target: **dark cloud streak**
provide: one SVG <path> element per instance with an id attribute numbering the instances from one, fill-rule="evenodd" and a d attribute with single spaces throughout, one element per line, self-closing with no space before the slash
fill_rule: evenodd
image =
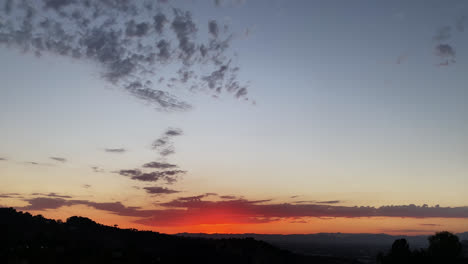
<path id="1" fill-rule="evenodd" d="M 123 153 L 127 151 L 126 149 L 122 148 L 107 148 L 106 147 L 105 152 L 112 153 Z"/>
<path id="2" fill-rule="evenodd" d="M 64 163 L 67 162 L 67 159 L 62 157 L 50 157 L 50 159 L 60 162 Z"/>
<path id="3" fill-rule="evenodd" d="M 152 194 L 161 195 L 165 194 L 169 194 L 178 193 L 179 191 L 169 189 L 161 187 L 144 187 L 147 193 Z"/>

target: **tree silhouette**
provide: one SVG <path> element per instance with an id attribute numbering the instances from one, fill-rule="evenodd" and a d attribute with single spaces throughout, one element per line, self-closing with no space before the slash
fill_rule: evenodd
<path id="1" fill-rule="evenodd" d="M 457 236 L 447 231 L 444 231 L 428 237 L 429 243 L 428 249 L 422 249 L 411 251 L 408 242 L 404 239 L 397 239 L 392 245 L 391 249 L 387 255 L 380 253 L 377 256 L 377 263 L 386 264 L 403 264 L 407 263 L 416 264 L 422 263 L 427 264 L 464 264 L 468 263 L 468 259 L 461 257 L 462 246 Z"/>
<path id="2" fill-rule="evenodd" d="M 396 239 L 392 245 L 392 247 L 390 253 L 390 258 L 395 261 L 393 262 L 404 263 L 409 263 L 411 255 L 411 251 L 410 250 L 409 245 L 406 239 Z"/>
<path id="3" fill-rule="evenodd" d="M 442 231 L 444 232 L 439 232 L 433 235 L 428 238 L 429 242 L 429 246 L 428 251 L 429 255 L 436 258 L 440 258 L 453 259 L 459 256 L 461 252 L 461 244 L 457 236 L 447 231 Z"/>

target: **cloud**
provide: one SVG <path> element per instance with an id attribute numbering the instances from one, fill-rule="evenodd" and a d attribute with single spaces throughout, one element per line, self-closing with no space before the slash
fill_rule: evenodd
<path id="1" fill-rule="evenodd" d="M 411 233 L 432 233 L 433 231 L 434 230 L 416 229 L 380 229 L 381 232 L 386 233 L 398 233 L 402 234 Z"/>
<path id="2" fill-rule="evenodd" d="M 22 207 L 17 207 L 17 209 L 22 210 L 41 210 L 56 209 L 64 206 L 68 206 L 73 205 L 73 203 L 67 200 L 60 198 L 55 198 L 40 197 L 36 198 L 28 199 L 24 200 L 26 201 L 30 204 L 29 205 Z"/>
<path id="3" fill-rule="evenodd" d="M 219 197 L 222 199 L 226 199 L 230 200 L 237 199 L 237 197 L 236 196 L 228 195 L 224 195 Z"/>
<path id="4" fill-rule="evenodd" d="M 219 33 L 219 27 L 216 21 L 215 20 L 211 20 L 210 22 L 209 20 L 208 26 L 209 32 L 213 37 L 217 38 Z"/>
<path id="5" fill-rule="evenodd" d="M 174 145 L 172 139 L 173 137 L 183 135 L 183 131 L 181 129 L 177 128 L 168 128 L 161 137 L 153 141 L 152 146 L 152 148 L 158 151 L 160 155 L 164 157 L 175 153 L 175 150 Z"/>
<path id="6" fill-rule="evenodd" d="M 87 184 L 83 184 L 82 187 L 86 189 L 88 189 L 92 187 L 91 185 Z"/>
<path id="7" fill-rule="evenodd" d="M 185 197 L 158 204 L 169 209 L 185 209 L 183 216 L 178 215 L 176 219 L 167 218 L 161 219 L 159 215 L 149 219 L 142 219 L 137 222 L 150 225 L 167 225 L 167 223 L 175 223 L 183 217 L 187 219 L 197 218 L 198 219 L 206 219 L 204 223 L 210 223 L 208 218 L 216 216 L 223 221 L 217 223 L 232 223 L 232 221 L 240 223 L 249 223 L 257 221 L 276 221 L 280 219 L 299 218 L 303 217 L 332 218 L 338 217 L 349 218 L 372 217 L 438 218 L 468 218 L 468 207 L 441 207 L 437 205 L 432 207 L 425 205 L 421 206 L 413 205 L 394 205 L 377 207 L 367 206 L 340 206 L 320 204 L 291 204 L 287 203 L 279 204 L 271 204 L 269 200 L 252 201 L 243 199 L 224 201 L 211 201 L 203 200 L 204 196 L 196 196 L 192 197 Z"/>
<path id="8" fill-rule="evenodd" d="M 449 26 L 445 26 L 439 29 L 438 30 L 433 38 L 436 41 L 445 41 L 450 39 L 451 37 L 451 32 L 452 28 Z"/>
<path id="9" fill-rule="evenodd" d="M 7 161 L 9 159 L 1 157 L 0 156 L 0 161 Z"/>
<path id="10" fill-rule="evenodd" d="M 147 225 L 156 226 L 211 224 L 250 223 L 261 223 L 274 222 L 280 220 L 302 220 L 307 217 L 313 217 L 322 219 L 339 218 L 383 217 L 424 218 L 468 218 L 468 206 L 460 207 L 446 207 L 422 205 L 418 206 L 413 204 L 407 205 L 393 205 L 376 207 L 370 206 L 340 206 L 324 204 L 304 204 L 274 203 L 270 200 L 248 200 L 244 199 L 213 201 L 205 200 L 209 195 L 204 194 L 196 196 L 182 197 L 166 202 L 156 204 L 164 209 L 156 209 L 146 210 L 140 207 L 128 207 L 119 202 L 108 203 L 96 202 L 85 200 L 68 199 L 53 197 L 39 197 L 28 199 L 22 199 L 30 204 L 29 205 L 17 208 L 21 210 L 40 210 L 57 209 L 63 206 L 83 205 L 110 212 L 117 215 L 140 217 L 136 222 Z M 147 193 L 159 195 L 177 193 L 180 191 L 159 187 L 143 187 Z"/>
<path id="11" fill-rule="evenodd" d="M 181 76 L 178 84 L 184 84 L 185 88 L 195 92 L 194 87 L 205 87 L 207 82 L 197 77 L 208 74 L 213 68 L 226 63 L 236 54 L 228 49 L 233 34 L 227 31 L 220 32 L 216 23 L 208 19 L 209 27 L 203 30 L 220 40 L 204 39 L 197 36 L 199 29 L 190 12 L 181 9 L 158 4 L 166 1 L 131 1 L 123 0 L 101 1 L 51 0 L 26 0 L 19 2 L 8 0 L 0 11 L 2 22 L 0 26 L 0 45 L 17 48 L 22 52 L 43 56 L 58 55 L 97 64 L 100 70 L 100 75 L 107 81 L 121 88 L 133 96 L 163 111 L 183 111 L 191 109 L 190 104 L 161 88 L 173 84 L 159 85 L 157 90 L 152 84 L 152 79 L 163 73 L 163 69 L 169 64 L 194 74 Z M 225 86 L 238 81 L 237 74 L 227 73 Z M 227 38 L 220 38 L 226 34 Z M 176 42 L 175 46 L 170 44 Z"/>
<path id="12" fill-rule="evenodd" d="M 436 46 L 436 55 L 445 58 L 450 57 L 454 58 L 456 54 L 454 49 L 451 45 L 447 44 L 440 44 Z"/>
<path id="13" fill-rule="evenodd" d="M 175 168 L 178 166 L 176 165 L 163 162 L 150 162 L 143 165 L 144 168 L 163 169 Z"/>
<path id="14" fill-rule="evenodd" d="M 50 159 L 60 162 L 64 163 L 68 160 L 66 158 L 58 157 L 50 157 Z"/>
<path id="15" fill-rule="evenodd" d="M 53 192 L 47 194 L 41 193 L 33 193 L 30 195 L 37 196 L 43 196 L 59 198 L 72 198 L 71 196 L 65 195 L 60 195 Z"/>
<path id="16" fill-rule="evenodd" d="M 17 193 L 0 193 L 0 198 L 20 198 L 22 197 L 21 194 Z"/>
<path id="17" fill-rule="evenodd" d="M 341 203 L 341 201 L 337 200 L 332 200 L 328 201 L 317 201 L 314 203 L 321 204 L 334 204 Z"/>
<path id="18" fill-rule="evenodd" d="M 167 184 L 171 184 L 177 181 L 179 176 L 185 174 L 186 172 L 187 171 L 179 170 L 173 170 L 157 171 L 145 173 L 137 169 L 132 169 L 128 170 L 121 170 L 117 172 L 121 175 L 129 177 L 134 180 L 142 181 L 147 182 L 155 182 L 161 180 L 165 180 Z"/>
<path id="19" fill-rule="evenodd" d="M 182 135 L 183 133 L 183 131 L 181 129 L 177 128 L 169 128 L 169 130 L 168 128 L 164 134 L 165 134 L 165 135 L 170 137 Z"/>
<path id="20" fill-rule="evenodd" d="M 163 194 L 168 194 L 179 193 L 179 191 L 169 189 L 161 187 L 145 187 L 142 189 L 145 189 L 147 193 L 152 194 L 162 195 Z"/>
<path id="21" fill-rule="evenodd" d="M 122 170 L 118 171 L 119 174 L 123 176 L 127 176 L 132 177 L 137 176 L 142 174 L 142 172 L 140 170 L 136 169 L 125 169 L 127 170 Z"/>
<path id="22" fill-rule="evenodd" d="M 54 166 L 51 164 L 47 163 L 43 163 L 31 161 L 27 161 L 25 162 L 24 163 L 24 164 L 38 166 Z"/>
<path id="23" fill-rule="evenodd" d="M 106 147 L 105 152 L 112 153 L 123 153 L 127 151 L 125 148 L 107 148 Z"/>
<path id="24" fill-rule="evenodd" d="M 443 61 L 438 64 L 440 66 L 447 66 L 451 64 L 456 62 L 456 54 L 455 50 L 451 45 L 447 44 L 440 44 L 435 47 L 435 52 L 436 56 L 440 57 Z"/>
<path id="25" fill-rule="evenodd" d="M 422 226 L 434 226 L 432 227 L 439 226 L 443 226 L 439 224 L 425 223 L 423 224 L 419 224 Z"/>
<path id="26" fill-rule="evenodd" d="M 120 202 L 114 202 L 110 203 L 102 202 L 96 202 L 85 200 L 70 200 L 59 198 L 38 197 L 38 198 L 27 199 L 23 200 L 29 203 L 29 205 L 22 207 L 16 207 L 16 209 L 21 210 L 36 210 L 40 211 L 52 209 L 57 209 L 66 206 L 80 205 L 84 205 L 100 210 L 106 211 L 117 215 L 124 216 L 147 217 L 154 215 L 155 211 L 153 210 L 144 210 L 139 207 L 129 207 L 125 206 Z"/>

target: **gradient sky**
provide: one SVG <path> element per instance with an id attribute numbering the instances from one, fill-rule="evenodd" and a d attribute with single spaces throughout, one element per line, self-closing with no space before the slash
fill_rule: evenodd
<path id="1" fill-rule="evenodd" d="M 87 5 L 86 0 L 32 1 L 0 0 L 0 205 L 64 220 L 73 215 L 87 216 L 100 223 L 171 233 L 184 232 L 276 233 L 357 232 L 403 234 L 422 234 L 440 230 L 467 231 L 468 205 L 468 87 L 468 3 L 464 1 L 289 1 L 282 0 L 158 1 L 105 0 Z"/>

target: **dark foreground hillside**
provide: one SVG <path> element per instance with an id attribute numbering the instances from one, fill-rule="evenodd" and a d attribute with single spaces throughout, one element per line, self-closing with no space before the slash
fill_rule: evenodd
<path id="1" fill-rule="evenodd" d="M 73 216 L 64 222 L 47 219 L 39 215 L 35 217 L 28 213 L 18 212 L 12 208 L 0 208 L 0 263 L 22 263 L 84 263 L 88 264 L 95 263 L 256 263 L 333 263 L 337 264 L 356 263 L 345 259 L 318 257 L 308 257 L 281 250 L 265 242 L 258 241 L 251 238 L 235 239 L 221 239 L 189 238 L 163 234 L 147 231 L 139 231 L 132 229 L 123 229 L 101 225 L 87 218 Z"/>

